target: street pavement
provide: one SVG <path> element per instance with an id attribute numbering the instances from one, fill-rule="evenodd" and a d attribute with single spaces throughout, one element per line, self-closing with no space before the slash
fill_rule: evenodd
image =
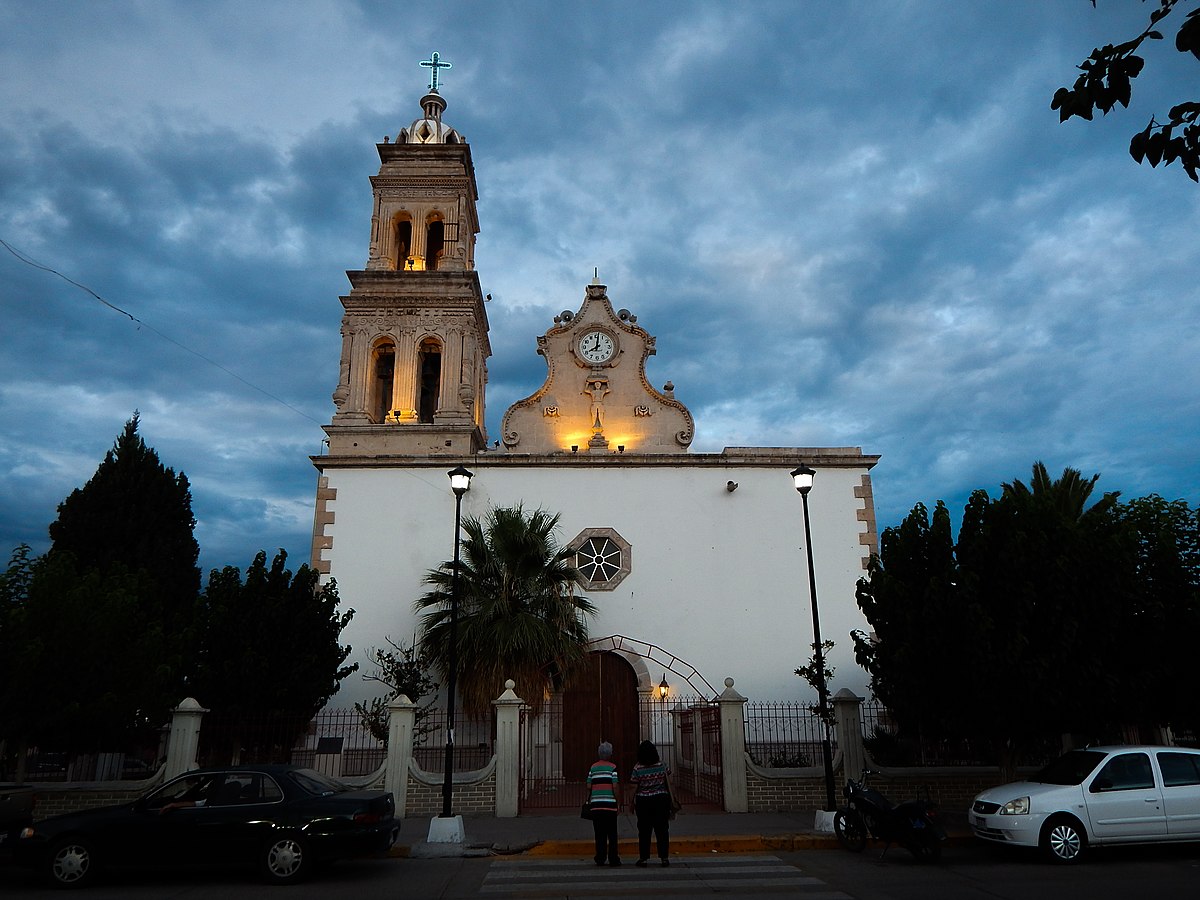
<path id="1" fill-rule="evenodd" d="M 489 856 L 522 854 L 528 857 L 593 857 L 594 843 L 591 823 L 574 815 L 524 815 L 513 818 L 463 816 L 465 839 L 463 844 L 428 843 L 429 818 L 405 818 L 393 855 L 406 857 Z M 781 852 L 837 846 L 834 834 L 818 830 L 816 809 L 786 813 L 690 813 L 685 809 L 670 825 L 671 858 L 726 853 Z M 636 819 L 626 812 L 617 818 L 621 858 L 631 864 L 638 857 Z M 943 814 L 942 822 L 951 844 L 971 840 L 964 814 Z"/>

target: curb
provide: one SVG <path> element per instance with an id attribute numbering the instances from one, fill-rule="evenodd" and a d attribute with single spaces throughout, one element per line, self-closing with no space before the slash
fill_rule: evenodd
<path id="1" fill-rule="evenodd" d="M 798 833 L 767 835 L 722 835 L 671 837 L 671 857 L 702 856 L 725 853 L 784 852 L 814 849 L 839 849 L 835 835 L 803 832 Z M 501 855 L 522 855 L 541 858 L 590 858 L 594 853 L 594 840 L 551 840 L 514 844 L 472 844 L 464 846 L 457 844 L 439 844 L 394 845 L 387 854 L 392 858 L 475 857 Z M 619 843 L 619 851 L 623 857 L 637 858 L 638 846 L 636 839 L 622 839 Z M 963 846 L 974 842 L 971 835 L 951 833 L 946 839 L 945 847 Z M 871 841 L 868 848 L 883 849 L 879 841 Z"/>
<path id="2" fill-rule="evenodd" d="M 699 856 L 717 853 L 736 853 L 782 851 L 819 848 L 834 848 L 838 845 L 835 837 L 808 833 L 765 835 L 671 836 L 671 856 Z M 593 840 L 543 841 L 525 852 L 532 857 L 592 857 L 595 847 Z M 638 850 L 637 840 L 622 839 L 618 845 L 622 855 L 636 857 Z"/>

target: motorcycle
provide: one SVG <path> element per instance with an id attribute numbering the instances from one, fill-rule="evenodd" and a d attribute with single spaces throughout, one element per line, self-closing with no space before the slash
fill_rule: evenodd
<path id="1" fill-rule="evenodd" d="M 834 831 L 841 846 L 852 852 L 860 852 L 865 848 L 868 836 L 885 843 L 882 856 L 893 843 L 907 849 L 919 862 L 936 862 L 940 857 L 942 843 L 947 835 L 936 819 L 936 806 L 930 802 L 915 799 L 894 805 L 879 792 L 867 786 L 868 776 L 880 774 L 866 769 L 860 782 L 848 778 L 843 791 L 848 805 L 837 809 L 834 819 Z"/>

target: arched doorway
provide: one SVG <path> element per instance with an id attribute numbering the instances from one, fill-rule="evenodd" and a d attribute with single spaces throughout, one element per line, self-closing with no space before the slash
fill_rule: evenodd
<path id="1" fill-rule="evenodd" d="M 617 653 L 609 651 L 590 652 L 563 689 L 555 693 L 536 715 L 522 713 L 520 808 L 522 813 L 549 812 L 560 814 L 569 809 L 577 810 L 585 795 L 586 772 L 596 758 L 597 746 L 603 740 L 611 741 L 620 778 L 624 783 L 632 769 L 639 735 L 639 699 L 637 674 L 630 662 Z"/>
<path id="2" fill-rule="evenodd" d="M 625 659 L 613 652 L 595 651 L 588 654 L 585 664 L 563 691 L 563 773 L 569 781 L 576 772 L 581 779 L 596 757 L 597 746 L 602 741 L 611 742 L 614 748 L 614 759 L 622 781 L 626 780 L 633 767 L 639 737 L 637 676 L 632 667 Z"/>

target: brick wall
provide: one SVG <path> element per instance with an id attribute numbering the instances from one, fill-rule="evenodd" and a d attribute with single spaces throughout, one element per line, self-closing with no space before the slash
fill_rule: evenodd
<path id="1" fill-rule="evenodd" d="M 747 772 L 747 799 L 749 812 L 785 812 L 821 808 L 825 803 L 825 785 L 823 777 L 764 777 L 752 772 Z"/>
<path id="2" fill-rule="evenodd" d="M 873 777 L 870 783 L 894 801 L 915 798 L 929 799 L 945 810 L 966 811 L 976 795 L 985 789 L 1003 783 L 998 769 L 981 770 L 970 768 L 957 771 L 944 769 L 933 772 L 917 770 L 900 774 L 894 770 L 885 777 Z"/>
<path id="3" fill-rule="evenodd" d="M 40 820 L 53 816 L 88 809 L 126 803 L 138 798 L 145 791 L 139 790 L 119 790 L 75 788 L 64 787 L 39 787 L 35 794 L 34 819 Z"/>
<path id="4" fill-rule="evenodd" d="M 910 771 L 891 770 L 885 775 L 872 777 L 870 784 L 895 803 L 914 798 L 930 799 L 943 809 L 965 811 L 977 793 L 1002 782 L 997 769 L 964 768 L 960 770 L 946 769 L 914 769 Z M 825 785 L 823 775 L 807 777 L 790 776 L 774 777 L 747 772 L 748 812 L 788 812 L 823 808 L 825 803 Z M 841 786 L 845 782 L 838 772 L 837 780 L 839 803 Z"/>
<path id="5" fill-rule="evenodd" d="M 495 814 L 495 773 L 491 772 L 479 782 L 465 783 L 455 782 L 453 792 L 452 805 L 454 813 L 464 815 L 485 815 L 490 816 Z M 440 815 L 442 808 L 441 784 L 428 784 L 418 780 L 410 773 L 408 778 L 406 818 Z"/>

